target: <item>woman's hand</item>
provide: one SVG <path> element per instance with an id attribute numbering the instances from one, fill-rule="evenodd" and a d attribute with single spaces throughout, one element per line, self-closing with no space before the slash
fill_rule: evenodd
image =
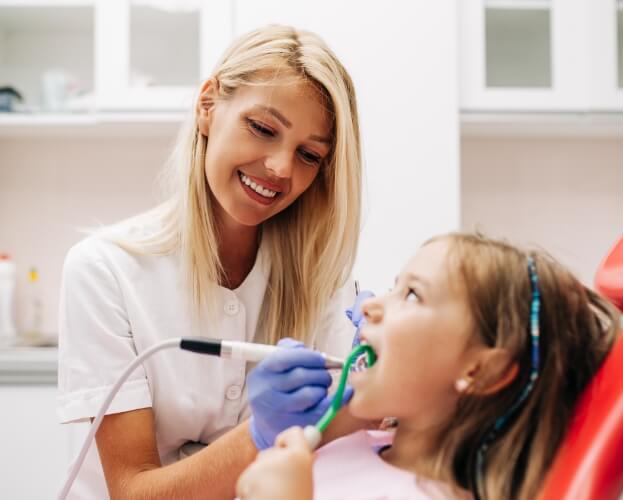
<path id="1" fill-rule="evenodd" d="M 236 491 L 240 500 L 311 500 L 313 496 L 313 480 L 312 473 L 313 457 L 300 427 L 292 427 L 281 434 L 277 437 L 275 447 L 262 451 L 254 462 L 243 472 L 238 481 Z"/>
<path id="2" fill-rule="evenodd" d="M 249 374 L 247 380 L 249 401 L 252 413 L 250 424 L 251 436 L 257 448 L 262 450 L 272 446 L 277 435 L 289 427 L 312 425 L 316 424 L 330 406 L 332 399 L 328 394 L 328 388 L 332 382 L 331 376 L 325 367 L 325 361 L 321 354 L 305 348 L 302 343 L 283 338 L 278 345 L 287 348 L 272 354 L 257 365 Z M 343 401 L 348 401 L 352 395 L 352 388 L 348 387 L 344 392 Z"/>

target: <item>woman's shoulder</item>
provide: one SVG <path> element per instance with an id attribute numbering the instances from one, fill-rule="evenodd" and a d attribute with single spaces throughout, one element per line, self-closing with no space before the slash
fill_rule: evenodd
<path id="1" fill-rule="evenodd" d="M 105 261 L 111 258 L 117 258 L 130 253 L 117 243 L 114 239 L 99 233 L 94 233 L 85 237 L 70 247 L 65 258 L 65 266 L 70 265 L 90 263 Z"/>

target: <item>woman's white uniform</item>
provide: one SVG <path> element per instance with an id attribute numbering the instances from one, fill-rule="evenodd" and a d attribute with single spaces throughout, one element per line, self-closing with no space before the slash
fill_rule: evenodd
<path id="1" fill-rule="evenodd" d="M 74 246 L 67 255 L 64 266 L 60 308 L 59 377 L 58 417 L 62 423 L 85 421 L 96 415 L 107 393 L 125 367 L 140 353 L 163 339 L 185 336 L 208 336 L 234 340 L 253 341 L 270 268 L 270 257 L 260 248 L 253 269 L 237 289 L 218 288 L 219 315 L 216 321 L 197 330 L 191 319 L 191 299 L 183 283 L 177 256 L 138 256 L 127 252 L 115 244 L 93 235 Z M 222 359 L 169 348 L 155 354 L 133 373 L 116 396 L 107 414 L 149 407 L 154 409 L 158 448 L 163 465 L 178 460 L 180 447 L 190 441 L 208 444 L 250 416 L 246 401 L 245 380 L 247 368 L 244 361 Z M 350 281 L 336 296 L 317 328 L 313 347 L 334 355 L 345 356 L 350 349 L 354 329 L 343 312 L 352 305 L 355 295 L 354 284 Z M 94 500 L 108 497 L 97 449 L 92 445 L 68 498 Z"/>

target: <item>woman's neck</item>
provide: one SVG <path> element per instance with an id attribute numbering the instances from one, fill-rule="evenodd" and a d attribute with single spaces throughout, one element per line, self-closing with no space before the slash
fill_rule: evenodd
<path id="1" fill-rule="evenodd" d="M 259 246 L 259 228 L 256 226 L 244 226 L 226 217 L 222 220 L 218 221 L 218 246 L 219 258 L 224 271 L 224 279 L 221 285 L 230 289 L 234 289 L 240 286 L 253 267 Z"/>

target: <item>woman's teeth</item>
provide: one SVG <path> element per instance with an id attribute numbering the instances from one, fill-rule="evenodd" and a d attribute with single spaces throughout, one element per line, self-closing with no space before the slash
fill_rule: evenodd
<path id="1" fill-rule="evenodd" d="M 239 176 L 242 182 L 253 190 L 257 193 L 267 198 L 274 198 L 278 192 L 267 189 L 261 186 L 253 181 L 248 177 L 241 172 L 239 172 Z"/>

